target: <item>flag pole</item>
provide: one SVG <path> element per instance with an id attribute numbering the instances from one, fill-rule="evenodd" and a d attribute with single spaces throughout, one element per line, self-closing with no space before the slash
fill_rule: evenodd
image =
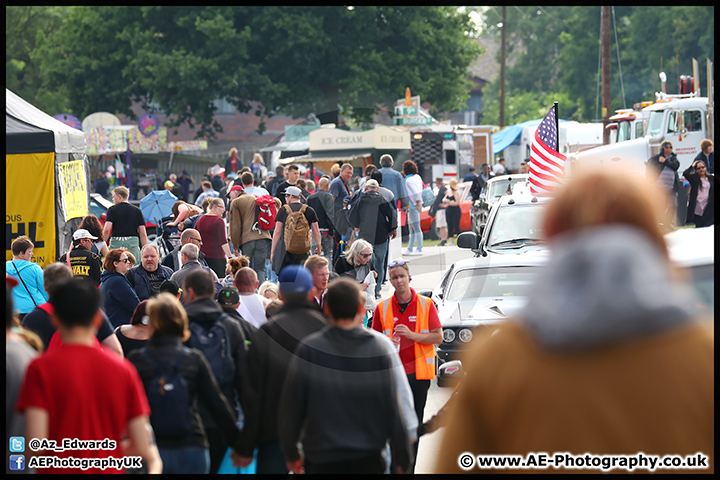
<path id="1" fill-rule="evenodd" d="M 559 121 L 558 106 L 558 102 L 554 102 L 553 109 L 554 107 L 555 113 L 555 120 L 556 126 L 555 124 L 556 130 L 556 144 L 559 152 L 560 145 L 559 142 Z"/>

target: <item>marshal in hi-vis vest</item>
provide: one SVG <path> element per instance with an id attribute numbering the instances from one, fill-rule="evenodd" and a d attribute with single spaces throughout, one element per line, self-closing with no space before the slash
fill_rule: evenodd
<path id="1" fill-rule="evenodd" d="M 415 371 L 416 379 L 421 380 L 431 380 L 435 378 L 435 349 L 433 344 L 425 344 L 414 341 L 415 365 Z M 415 323 L 415 333 L 429 333 L 429 312 L 431 299 L 420 295 L 416 294 L 417 314 L 417 319 Z M 392 298 L 379 302 L 378 309 L 381 313 L 382 333 L 391 339 L 394 327 L 394 316 L 392 310 Z"/>

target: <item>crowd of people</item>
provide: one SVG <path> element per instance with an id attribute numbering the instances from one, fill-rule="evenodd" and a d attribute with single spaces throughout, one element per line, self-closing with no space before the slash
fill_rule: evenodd
<path id="1" fill-rule="evenodd" d="M 29 237 L 19 237 L 11 244 L 13 259 L 6 262 L 8 436 L 115 441 L 113 449 L 54 452 L 53 456 L 86 458 L 141 456 L 145 473 L 217 473 L 223 464 L 245 469 L 254 464 L 257 473 L 412 473 L 420 435 L 429 430 L 422 417 L 430 384 L 435 375 L 435 346 L 444 340 L 436 305 L 410 287 L 410 265 L 402 258 L 388 259 L 389 240 L 396 236 L 400 208 L 406 211 L 411 242 L 403 255 L 422 255 L 422 232 L 419 227 L 423 184 L 416 165 L 408 159 L 398 173 L 389 154 L 380 157 L 380 169 L 368 165 L 355 190 L 349 183 L 355 169 L 349 164 L 338 165 L 316 182 L 301 178 L 298 165 L 281 167 L 258 182 L 258 171 L 232 160 L 223 187 L 203 185 L 199 206 L 180 199 L 174 206 L 171 225 L 180 231 L 180 245 L 162 256 L 158 246 L 148 241 L 142 211 L 128 202 L 128 189 L 116 186 L 104 226 L 90 214 L 73 234 L 72 248 L 44 269 L 30 261 L 34 246 Z M 603 176 L 570 182 L 546 228 L 552 240 L 584 227 L 606 228 L 617 222 L 637 228 L 627 236 L 651 255 L 652 246 L 666 252 L 654 216 L 632 217 L 637 208 L 611 215 L 588 215 L 609 220 L 596 225 L 579 224 L 568 205 L 591 213 L 609 205 L 581 202 L 583 189 L 605 184 Z M 474 400 L 507 385 L 488 374 L 463 391 L 451 416 L 451 434 L 473 448 L 477 433 L 500 444 L 512 435 L 502 427 L 496 432 L 478 416 L 463 417 Z M 652 333 L 695 325 L 684 311 L 673 310 L 682 299 L 667 298 L 667 322 L 647 317 L 636 330 L 622 328 L 605 336 L 588 326 L 588 334 L 577 339 L 569 325 L 568 348 L 630 340 L 641 342 Z M 711 214 L 714 179 L 700 158 L 685 173 L 693 191 L 692 218 L 699 227 Z M 538 296 L 520 324 L 541 348 L 556 349 L 557 329 L 547 322 L 549 311 Z M 498 336 L 496 353 L 471 359 L 470 371 L 497 362 L 530 341 L 519 333 Z M 456 229 L 457 182 L 441 183 L 434 207 L 444 213 L 450 240 Z M 699 331 L 682 347 L 697 354 L 684 363 L 705 368 L 705 334 Z M 541 353 L 529 361 L 553 381 L 571 373 L 560 370 L 552 377 L 553 360 Z M 629 190 L 613 189 L 634 206 L 645 204 L 649 196 Z M 455 470 L 450 464 L 460 443 L 450 441 L 438 472 Z M 528 437 L 527 448 L 550 451 L 531 439 L 545 438 L 540 434 Z M 395 293 L 381 299 L 382 282 L 389 282 Z M 706 431 L 698 430 L 699 441 L 686 444 L 700 451 Z M 36 469 L 38 473 L 73 472 L 52 467 Z M 618 251 L 603 247 L 594 251 L 618 256 Z M 661 175 L 655 185 L 670 185 L 670 178 Z M 642 436 L 632 446 L 644 451 Z M 652 359 L 651 344 L 642 355 Z M 547 281 L 548 290 L 563 282 Z"/>

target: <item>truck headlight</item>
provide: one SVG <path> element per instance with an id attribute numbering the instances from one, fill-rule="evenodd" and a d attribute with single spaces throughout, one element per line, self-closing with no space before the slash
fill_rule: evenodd
<path id="1" fill-rule="evenodd" d="M 454 330 L 447 328 L 449 329 L 443 329 L 443 342 L 446 343 L 452 343 L 455 339 L 455 334 Z"/>

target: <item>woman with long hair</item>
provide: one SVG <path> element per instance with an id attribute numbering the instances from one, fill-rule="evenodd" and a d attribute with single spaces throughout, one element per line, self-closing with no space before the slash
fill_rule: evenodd
<path id="1" fill-rule="evenodd" d="M 195 217 L 195 222 L 198 217 L 204 213 L 201 207 L 179 200 L 172 206 L 173 220 L 165 225 L 168 227 L 176 226 L 181 231 L 185 228 L 193 228 L 193 225 L 185 225 L 185 220 Z"/>
<path id="2" fill-rule="evenodd" d="M 460 228 L 461 211 L 460 206 L 461 194 L 458 187 L 458 180 L 452 177 L 449 182 L 442 204 L 445 206 L 446 216 L 448 227 L 448 241 L 451 246 L 453 242 L 454 235 L 461 233 Z"/>
<path id="3" fill-rule="evenodd" d="M 713 174 L 708 173 L 707 166 L 702 160 L 695 160 L 691 166 L 683 172 L 683 176 L 689 182 L 691 186 L 686 218 L 686 224 L 691 223 L 698 227 L 710 226 L 714 224 L 714 200 L 716 179 Z"/>
<path id="4" fill-rule="evenodd" d="M 371 316 L 375 306 L 375 280 L 377 277 L 372 259 L 373 253 L 373 245 L 362 239 L 358 239 L 353 242 L 349 248 L 343 255 L 339 256 L 334 266 L 335 272 L 341 276 L 347 276 L 357 281 L 366 298 L 365 304 L 367 311 L 364 324 L 369 327 L 371 323 Z"/>
<path id="5" fill-rule="evenodd" d="M 194 474 L 208 474 L 210 470 L 209 446 L 205 429 L 199 415 L 198 401 L 204 404 L 223 433 L 229 446 L 235 446 L 240 434 L 235 415 L 227 399 L 223 394 L 207 360 L 201 351 L 185 347 L 183 343 L 190 338 L 187 315 L 179 300 L 168 293 L 161 293 L 147 301 L 147 309 L 152 335 L 144 347 L 131 353 L 128 358 L 135 366 L 146 391 L 151 410 L 150 422 L 153 427 L 156 441 L 163 463 L 163 473 Z M 166 373 L 176 371 L 175 378 L 180 377 L 170 389 L 167 382 L 174 378 Z M 157 380 L 160 375 L 164 375 L 160 380 L 163 391 L 157 394 L 158 384 Z"/>
<path id="6" fill-rule="evenodd" d="M 206 214 L 200 217 L 197 221 L 194 228 L 200 233 L 203 242 L 199 250 L 204 253 L 207 264 L 216 274 L 218 278 L 225 278 L 226 260 L 233 257 L 228 242 L 226 226 L 223 216 L 225 209 L 224 202 L 220 197 L 210 199 L 207 207 Z"/>
<path id="7" fill-rule="evenodd" d="M 103 236 L 103 228 L 98 218 L 94 214 L 89 214 L 83 218 L 78 228 L 79 229 L 86 229 L 93 236 L 98 238 L 93 243 L 92 251 L 104 258 L 107 254 L 109 250 Z"/>

